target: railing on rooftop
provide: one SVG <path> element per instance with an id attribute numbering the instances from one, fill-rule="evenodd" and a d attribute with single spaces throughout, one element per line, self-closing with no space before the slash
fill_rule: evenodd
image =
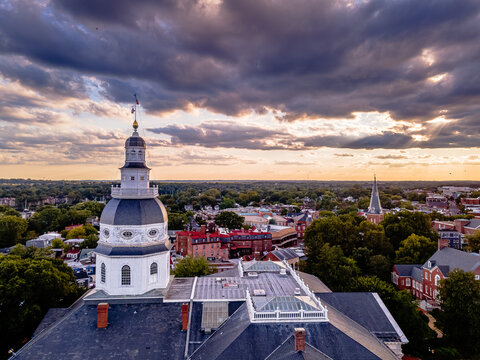
<path id="1" fill-rule="evenodd" d="M 153 198 L 158 196 L 158 187 L 154 186 L 149 188 L 141 188 L 135 189 L 123 188 L 119 186 L 112 185 L 111 190 L 111 196 L 114 198 L 128 199 L 149 198 Z"/>
<path id="2" fill-rule="evenodd" d="M 301 322 L 319 322 L 328 321 L 327 309 L 320 305 L 322 310 L 307 310 L 301 309 L 297 311 L 283 311 L 278 308 L 273 311 L 258 311 L 256 310 L 248 288 L 246 291 L 246 303 L 251 322 L 257 322 L 261 323 L 270 322 L 286 322 L 290 321 Z"/>
<path id="3" fill-rule="evenodd" d="M 299 285 L 302 290 L 314 301 L 316 305 L 320 307 L 320 309 L 324 309 L 326 315 L 328 313 L 326 306 L 324 306 L 316 296 L 309 288 L 309 287 L 299 276 L 296 272 L 297 271 L 293 270 L 286 260 L 283 260 L 283 264 L 285 265 L 287 269 L 294 279 Z"/>

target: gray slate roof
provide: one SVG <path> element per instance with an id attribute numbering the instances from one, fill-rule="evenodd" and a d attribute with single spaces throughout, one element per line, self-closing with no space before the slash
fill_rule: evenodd
<path id="1" fill-rule="evenodd" d="M 375 176 L 372 190 L 370 202 L 368 209 L 368 213 L 373 214 L 381 214 L 383 210 L 382 209 L 379 197 L 379 193 L 378 191 L 376 178 Z"/>
<path id="2" fill-rule="evenodd" d="M 480 219 L 471 219 L 469 223 L 464 226 L 468 228 L 473 228 L 475 229 L 479 227 L 480 225 Z"/>
<path id="3" fill-rule="evenodd" d="M 311 345 L 306 342 L 305 351 L 299 351 L 297 352 L 294 350 L 295 344 L 294 336 L 293 335 L 288 338 L 276 349 L 264 360 L 332 360 L 332 359 Z"/>
<path id="4" fill-rule="evenodd" d="M 71 360 L 82 359 L 156 359 L 183 360 L 186 333 L 181 331 L 181 303 L 173 304 L 153 303 L 141 304 L 114 304 L 109 306 L 109 326 L 104 329 L 97 329 L 97 310 L 95 305 L 83 305 L 77 309 L 70 312 L 57 323 L 34 338 L 25 346 L 17 352 L 15 359 L 67 359 Z"/>
<path id="5" fill-rule="evenodd" d="M 475 270 L 476 268 L 480 266 L 480 258 L 478 253 L 469 253 L 452 248 L 446 247 L 438 250 L 422 265 L 428 269 L 428 261 L 435 262 L 435 265 L 439 266 L 440 269 L 444 275 L 448 275 L 448 273 L 456 268 L 468 272 Z"/>
<path id="6" fill-rule="evenodd" d="M 420 283 L 424 282 L 423 281 L 423 271 L 421 266 L 417 266 L 412 269 L 412 275 L 411 275 L 413 279 Z"/>
<path id="7" fill-rule="evenodd" d="M 400 336 L 397 334 L 396 330 L 377 301 L 373 293 L 363 292 L 348 292 L 344 293 L 315 293 L 327 307 L 332 306 L 353 320 L 373 333 L 378 337 L 393 339 L 399 340 Z"/>
<path id="8" fill-rule="evenodd" d="M 107 244 L 103 243 L 99 243 L 95 251 L 97 253 L 110 256 L 139 256 L 162 252 L 169 251 L 171 246 L 169 244 L 161 243 L 153 245 L 145 246 L 111 246 Z"/>
<path id="9" fill-rule="evenodd" d="M 245 305 L 242 305 L 225 323 L 192 354 L 191 360 L 213 360 L 217 359 L 242 360 L 255 360 L 267 358 L 280 345 L 294 333 L 294 328 L 303 327 L 306 331 L 306 342 L 326 355 L 334 359 L 351 360 L 375 360 L 380 358 L 375 355 L 331 324 L 327 322 L 311 323 L 278 323 L 256 324 L 250 323 L 249 316 Z"/>
<path id="10" fill-rule="evenodd" d="M 395 264 L 395 267 L 397 271 L 399 276 L 411 276 L 412 274 L 413 269 L 416 267 L 421 267 L 421 265 L 419 264 Z"/>
<path id="11" fill-rule="evenodd" d="M 103 211 L 101 216 L 100 223 L 108 225 L 144 225 L 168 222 L 167 213 L 161 201 L 157 198 L 147 199 L 119 199 L 113 198 L 108 202 Z"/>
<path id="12" fill-rule="evenodd" d="M 294 250 L 286 248 L 285 249 L 281 248 L 282 249 L 277 249 L 270 252 L 275 256 L 275 257 L 281 261 L 283 260 L 287 260 L 294 259 L 299 257 L 297 253 Z"/>

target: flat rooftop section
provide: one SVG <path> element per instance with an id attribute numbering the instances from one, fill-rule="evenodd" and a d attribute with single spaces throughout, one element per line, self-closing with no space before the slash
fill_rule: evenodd
<path id="1" fill-rule="evenodd" d="M 168 302 L 172 302 L 189 301 L 191 294 L 195 278 L 193 277 L 189 277 L 185 278 L 174 278 L 166 294 L 164 301 Z"/>
<path id="2" fill-rule="evenodd" d="M 269 297 L 278 296 L 293 296 L 297 287 L 301 291 L 295 295 L 306 295 L 306 294 L 295 281 L 291 275 L 281 275 L 277 273 L 272 273 L 266 272 L 264 273 L 258 273 L 258 277 L 250 277 L 246 275 L 243 277 L 231 277 L 223 278 L 220 273 L 218 277 L 201 277 L 197 279 L 196 287 L 194 295 L 194 301 L 211 300 L 242 300 L 246 298 L 246 290 L 248 289 L 252 295 L 255 290 L 261 289 L 265 291 L 265 296 Z"/>

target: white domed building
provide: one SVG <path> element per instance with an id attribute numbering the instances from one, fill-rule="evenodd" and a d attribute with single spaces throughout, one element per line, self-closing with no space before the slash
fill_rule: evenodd
<path id="1" fill-rule="evenodd" d="M 137 133 L 138 125 L 136 120 L 133 125 L 134 133 L 125 141 L 125 163 L 121 169 L 121 185 L 117 187 L 113 186 L 111 192 L 112 198 L 103 210 L 100 221 L 100 237 L 96 251 L 96 288 L 104 291 L 110 295 L 140 295 L 154 289 L 166 288 L 170 279 L 170 250 L 171 246 L 167 234 L 168 224 L 167 213 L 163 204 L 158 198 L 158 188 L 150 187 L 149 180 L 150 168 L 146 167 L 145 158 L 146 143 Z"/>

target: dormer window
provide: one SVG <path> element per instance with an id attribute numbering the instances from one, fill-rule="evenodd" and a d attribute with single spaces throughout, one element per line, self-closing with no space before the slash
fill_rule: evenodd
<path id="1" fill-rule="evenodd" d="M 428 261 L 428 267 L 431 268 L 431 261 Z"/>

